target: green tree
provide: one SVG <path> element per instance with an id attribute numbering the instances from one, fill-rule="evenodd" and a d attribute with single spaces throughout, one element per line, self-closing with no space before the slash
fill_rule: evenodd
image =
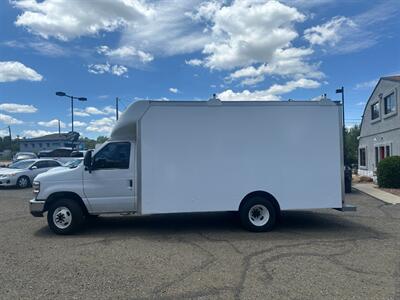
<path id="1" fill-rule="evenodd" d="M 101 144 L 107 141 L 108 139 L 108 137 L 104 136 L 98 136 L 96 142 L 100 144 Z"/>
<path id="2" fill-rule="evenodd" d="M 94 149 L 95 147 L 96 141 L 87 137 L 83 137 L 85 138 L 80 138 L 80 141 L 84 143 L 85 149 Z"/>
<path id="3" fill-rule="evenodd" d="M 345 165 L 350 165 L 359 163 L 358 162 L 358 138 L 360 134 L 360 127 L 359 125 L 355 125 L 354 127 L 348 128 L 345 129 L 345 146 L 344 157 Z"/>

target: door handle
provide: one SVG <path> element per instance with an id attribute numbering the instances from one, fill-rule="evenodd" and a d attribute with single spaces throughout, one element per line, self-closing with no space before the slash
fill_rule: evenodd
<path id="1" fill-rule="evenodd" d="M 131 178 L 129 181 L 129 189 L 132 189 L 133 185 L 133 181 Z"/>

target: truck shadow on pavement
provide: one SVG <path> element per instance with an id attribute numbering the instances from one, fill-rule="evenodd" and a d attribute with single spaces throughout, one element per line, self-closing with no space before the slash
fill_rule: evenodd
<path id="1" fill-rule="evenodd" d="M 262 236 L 286 237 L 291 236 L 300 236 L 305 237 L 309 236 L 315 238 L 321 237 L 325 238 L 329 237 L 354 238 L 355 236 L 359 239 L 370 238 L 383 238 L 383 233 L 375 230 L 360 223 L 351 221 L 339 214 L 337 215 L 328 211 L 319 212 L 301 211 L 292 211 L 288 212 L 284 212 L 273 231 L 266 233 L 255 233 L 249 232 L 242 228 L 238 215 L 232 212 L 194 213 L 161 215 L 141 216 L 101 216 L 87 222 L 85 227 L 77 236 L 90 236 L 97 237 L 102 236 L 125 237 L 132 236 L 149 239 L 167 235 L 186 235 L 203 233 L 210 235 L 222 235 L 250 239 Z M 37 230 L 35 235 L 41 237 L 50 237 L 54 235 L 47 226 Z"/>

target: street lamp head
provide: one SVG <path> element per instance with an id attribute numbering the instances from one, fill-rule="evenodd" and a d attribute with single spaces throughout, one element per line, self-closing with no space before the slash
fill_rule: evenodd
<path id="1" fill-rule="evenodd" d="M 343 93 L 343 87 L 339 89 L 336 89 L 336 93 Z"/>
<path id="2" fill-rule="evenodd" d="M 83 97 L 79 97 L 78 100 L 81 101 L 87 101 L 87 98 Z"/>
<path id="3" fill-rule="evenodd" d="M 56 92 L 56 95 L 59 96 L 66 96 L 66 93 L 62 92 Z"/>

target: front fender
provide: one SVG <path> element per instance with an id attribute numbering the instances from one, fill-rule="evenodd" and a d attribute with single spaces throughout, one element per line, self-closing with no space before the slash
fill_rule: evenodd
<path id="1" fill-rule="evenodd" d="M 82 181 L 52 181 L 47 183 L 41 183 L 40 192 L 37 197 L 37 199 L 41 199 L 46 200 L 50 198 L 53 195 L 57 193 L 71 193 L 75 194 L 81 198 L 89 213 L 92 209 L 88 200 L 85 196 L 83 189 Z"/>

